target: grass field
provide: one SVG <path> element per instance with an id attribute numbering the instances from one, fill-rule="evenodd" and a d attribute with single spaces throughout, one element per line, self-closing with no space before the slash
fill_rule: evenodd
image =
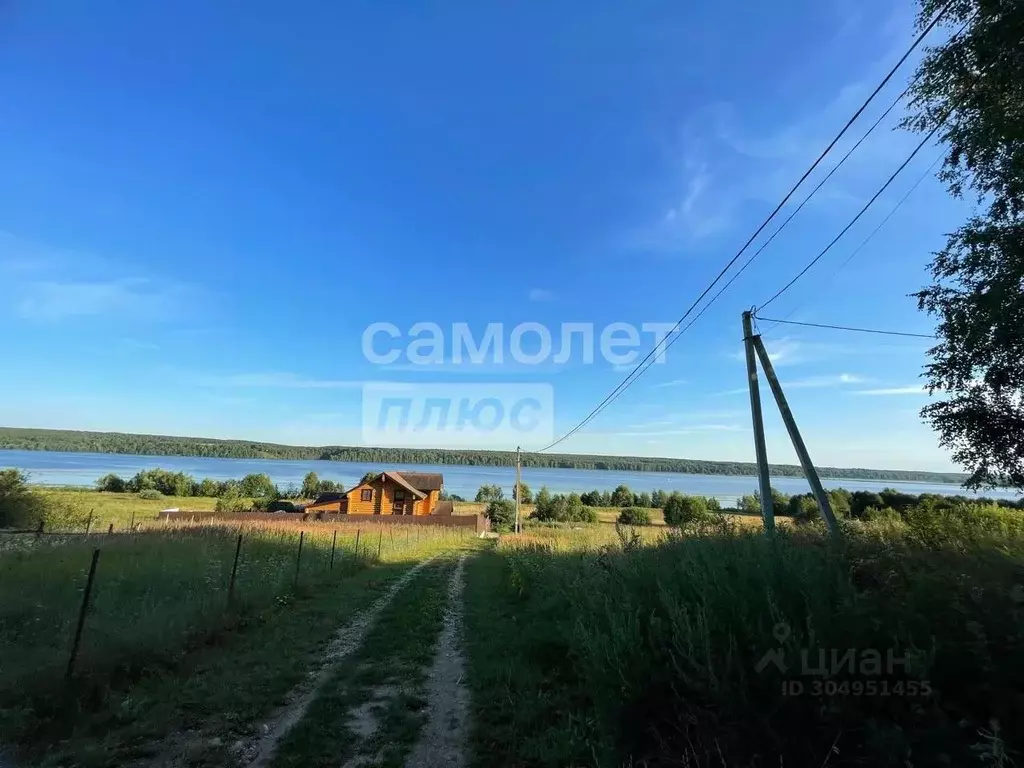
<path id="1" fill-rule="evenodd" d="M 407 765 L 439 727 L 427 702 L 452 700 L 430 675 L 437 664 L 441 631 L 453 610 L 466 615 L 458 643 L 465 655 L 465 671 L 445 684 L 467 691 L 469 740 L 459 745 L 465 764 L 479 766 L 812 766 L 1011 766 L 1024 749 L 1024 515 L 991 507 L 940 508 L 925 504 L 869 522 L 843 521 L 843 539 L 831 540 L 816 525 L 787 523 L 771 538 L 750 527 L 757 519 L 727 514 L 683 531 L 658 524 L 636 528 L 610 525 L 618 510 L 602 510 L 600 525 L 529 524 L 521 535 L 485 541 L 458 529 L 376 530 L 356 541 L 341 530 L 331 569 L 332 528 L 291 519 L 264 525 L 173 524 L 108 536 L 0 537 L 0 745 L 17 745 L 26 765 L 166 765 L 170 748 L 183 764 L 208 767 L 253 764 L 250 745 L 281 712 L 306 700 L 290 731 L 269 730 L 276 749 L 263 765 Z M 103 549 L 77 670 L 71 685 L 62 680 L 89 559 L 95 546 Z M 228 606 L 227 590 L 238 530 L 244 536 L 235 602 Z M 465 555 L 465 596 L 452 606 L 453 573 L 456 553 Z M 112 494 L 83 494 L 122 512 L 135 502 Z M 323 661 L 341 631 L 352 631 L 343 657 Z M 296 578 L 299 533 L 304 551 Z M 296 698 L 315 676 L 317 687 Z"/>

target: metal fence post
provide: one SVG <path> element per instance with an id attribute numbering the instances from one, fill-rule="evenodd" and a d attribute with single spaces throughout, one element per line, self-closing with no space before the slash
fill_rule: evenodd
<path id="1" fill-rule="evenodd" d="M 297 587 L 300 572 L 301 560 L 304 538 L 304 531 L 300 531 L 300 537 L 299 541 L 296 561 L 295 580 L 295 584 Z"/>
<path id="2" fill-rule="evenodd" d="M 134 510 L 132 513 L 129 530 L 134 533 L 135 525 L 135 518 L 136 514 Z"/>
<path id="3" fill-rule="evenodd" d="M 90 509 L 89 517 L 88 517 L 85 535 L 88 536 L 90 535 L 94 514 L 94 510 Z"/>
<path id="4" fill-rule="evenodd" d="M 361 528 L 357 528 L 357 534 L 355 542 L 355 552 L 357 559 L 360 554 L 360 542 Z"/>
<path id="5" fill-rule="evenodd" d="M 237 537 L 236 549 L 230 579 L 228 591 L 228 607 L 232 604 L 234 597 L 238 564 L 242 542 L 242 535 L 240 532 Z"/>
<path id="6" fill-rule="evenodd" d="M 89 607 L 100 551 L 97 547 L 93 552 L 77 623 L 76 630 L 66 672 L 66 679 L 70 681 L 73 674 L 83 632 L 85 620 Z"/>
<path id="7" fill-rule="evenodd" d="M 337 529 L 335 529 L 333 533 L 332 541 L 332 545 L 329 570 L 333 571 L 335 559 L 336 546 L 337 536 Z"/>

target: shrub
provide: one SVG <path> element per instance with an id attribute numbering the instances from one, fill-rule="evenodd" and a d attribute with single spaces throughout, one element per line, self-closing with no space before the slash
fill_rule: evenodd
<path id="1" fill-rule="evenodd" d="M 667 525 L 676 526 L 685 526 L 706 519 L 708 512 L 708 506 L 706 500 L 699 496 L 686 496 L 674 491 L 665 502 L 664 517 Z"/>
<path id="2" fill-rule="evenodd" d="M 239 495 L 252 498 L 274 499 L 278 498 L 277 488 L 267 473 L 253 473 L 244 476 L 240 483 L 239 490 Z"/>
<path id="3" fill-rule="evenodd" d="M 237 488 L 232 486 L 227 489 L 223 495 L 218 498 L 215 507 L 215 511 L 219 513 L 229 513 L 246 511 L 248 507 L 247 503 L 240 496 Z"/>
<path id="4" fill-rule="evenodd" d="M 514 522 L 515 514 L 515 504 L 508 500 L 501 499 L 491 501 L 486 508 L 485 515 L 491 522 L 492 529 L 496 531 L 507 531 L 511 530 Z"/>
<path id="5" fill-rule="evenodd" d="M 139 471 L 126 485 L 126 490 L 136 492 L 147 490 L 155 490 L 165 495 L 174 496 L 188 496 L 192 491 L 194 484 L 194 478 L 182 472 L 173 472 L 159 468 Z"/>
<path id="6" fill-rule="evenodd" d="M 128 482 L 124 479 L 117 475 L 112 473 L 108 473 L 96 481 L 97 490 L 101 492 L 105 492 L 124 493 L 128 488 Z"/>
<path id="7" fill-rule="evenodd" d="M 39 520 L 44 518 L 46 505 L 41 495 L 33 491 L 28 485 L 26 475 L 15 469 L 0 470 L 0 527 L 30 528 L 38 524 Z"/>
<path id="8" fill-rule="evenodd" d="M 145 500 L 158 500 L 164 498 L 164 495 L 158 490 L 151 488 L 146 488 L 138 492 L 138 498 Z"/>
<path id="9" fill-rule="evenodd" d="M 610 504 L 612 506 L 628 507 L 633 505 L 635 500 L 633 494 L 626 485 L 622 484 L 615 488 L 611 495 Z"/>
<path id="10" fill-rule="evenodd" d="M 618 517 L 617 522 L 623 525 L 630 525 L 643 526 L 650 525 L 650 516 L 647 509 L 636 507 L 627 507 L 622 509 Z"/>
<path id="11" fill-rule="evenodd" d="M 497 485 L 493 485 L 485 484 L 479 488 L 475 498 L 476 502 L 488 503 L 494 501 L 500 501 L 504 499 L 503 489 Z"/>

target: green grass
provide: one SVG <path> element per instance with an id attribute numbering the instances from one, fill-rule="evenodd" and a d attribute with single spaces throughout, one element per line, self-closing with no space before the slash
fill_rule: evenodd
<path id="1" fill-rule="evenodd" d="M 0 733 L 0 743 L 36 744 L 54 733 L 75 729 L 77 720 L 96 702 L 104 708 L 144 676 L 178 668 L 193 652 L 242 627 L 251 626 L 252 619 L 308 599 L 376 563 L 379 540 L 381 563 L 405 564 L 453 547 L 469 536 L 465 532 L 429 529 L 414 537 L 364 530 L 357 555 L 354 531 L 339 531 L 334 570 L 330 569 L 332 530 L 324 526 L 306 526 L 298 583 L 295 576 L 299 526 L 282 524 L 245 528 L 234 601 L 228 611 L 228 587 L 236 541 L 236 531 L 222 526 L 169 526 L 157 532 L 94 537 L 8 536 L 0 538 Z M 73 684 L 66 687 L 63 678 L 93 547 L 101 548 L 92 604 L 88 613 Z"/>
<path id="2" fill-rule="evenodd" d="M 475 718 L 473 738 L 476 765 L 787 765 L 980 765 L 1004 748 L 1021 753 L 1024 739 L 1016 725 L 1024 720 L 1024 565 L 1018 548 L 969 545 L 930 547 L 913 540 L 883 540 L 853 531 L 844 545 L 826 541 L 815 531 L 801 531 L 769 538 L 740 532 L 705 538 L 672 537 L 655 546 L 627 541 L 625 548 L 577 540 L 573 550 L 542 539 L 511 545 L 504 539 L 494 552 L 471 564 L 467 579 L 467 633 Z M 814 691 L 815 676 L 801 671 L 800 651 L 808 651 L 808 671 L 818 667 L 818 652 L 854 653 L 859 664 L 853 674 L 840 668 L 829 679 L 835 690 Z M 874 651 L 883 661 L 890 650 L 909 664 L 878 674 L 860 664 Z M 771 666 L 758 671 L 758 662 L 773 648 L 784 651 L 786 674 Z M 857 694 L 850 684 L 867 681 L 894 694 Z M 782 695 L 784 680 L 801 681 L 807 689 L 801 696 Z M 931 695 L 911 695 L 907 682 L 929 684 Z"/>
<path id="3" fill-rule="evenodd" d="M 359 651 L 341 664 L 337 672 L 324 686 L 304 718 L 283 741 L 273 764 L 279 768 L 317 765 L 340 764 L 358 754 L 374 760 L 376 765 L 401 768 L 425 721 L 423 688 L 437 637 L 441 629 L 453 562 L 448 558 L 442 562 L 429 566 L 399 592 L 368 635 Z M 360 706 L 370 707 L 376 731 L 361 736 L 352 731 L 350 714 Z"/>
<path id="4" fill-rule="evenodd" d="M 199 497 L 180 497 L 168 496 L 155 500 L 146 500 L 133 493 L 103 493 L 88 489 L 74 489 L 66 488 L 54 489 L 37 487 L 33 488 L 46 500 L 63 502 L 73 508 L 83 520 L 93 515 L 93 531 L 105 532 L 111 522 L 117 531 L 127 528 L 133 520 L 138 523 L 153 523 L 162 509 L 177 508 L 198 511 L 213 511 L 217 498 Z"/>

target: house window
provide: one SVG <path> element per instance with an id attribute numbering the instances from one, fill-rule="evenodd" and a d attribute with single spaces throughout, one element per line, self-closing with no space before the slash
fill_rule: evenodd
<path id="1" fill-rule="evenodd" d="M 361 501 L 372 501 L 373 493 L 372 489 L 362 489 L 361 492 Z"/>
<path id="2" fill-rule="evenodd" d="M 405 491 L 401 489 L 396 489 L 394 496 L 395 501 L 401 501 L 405 500 Z"/>

